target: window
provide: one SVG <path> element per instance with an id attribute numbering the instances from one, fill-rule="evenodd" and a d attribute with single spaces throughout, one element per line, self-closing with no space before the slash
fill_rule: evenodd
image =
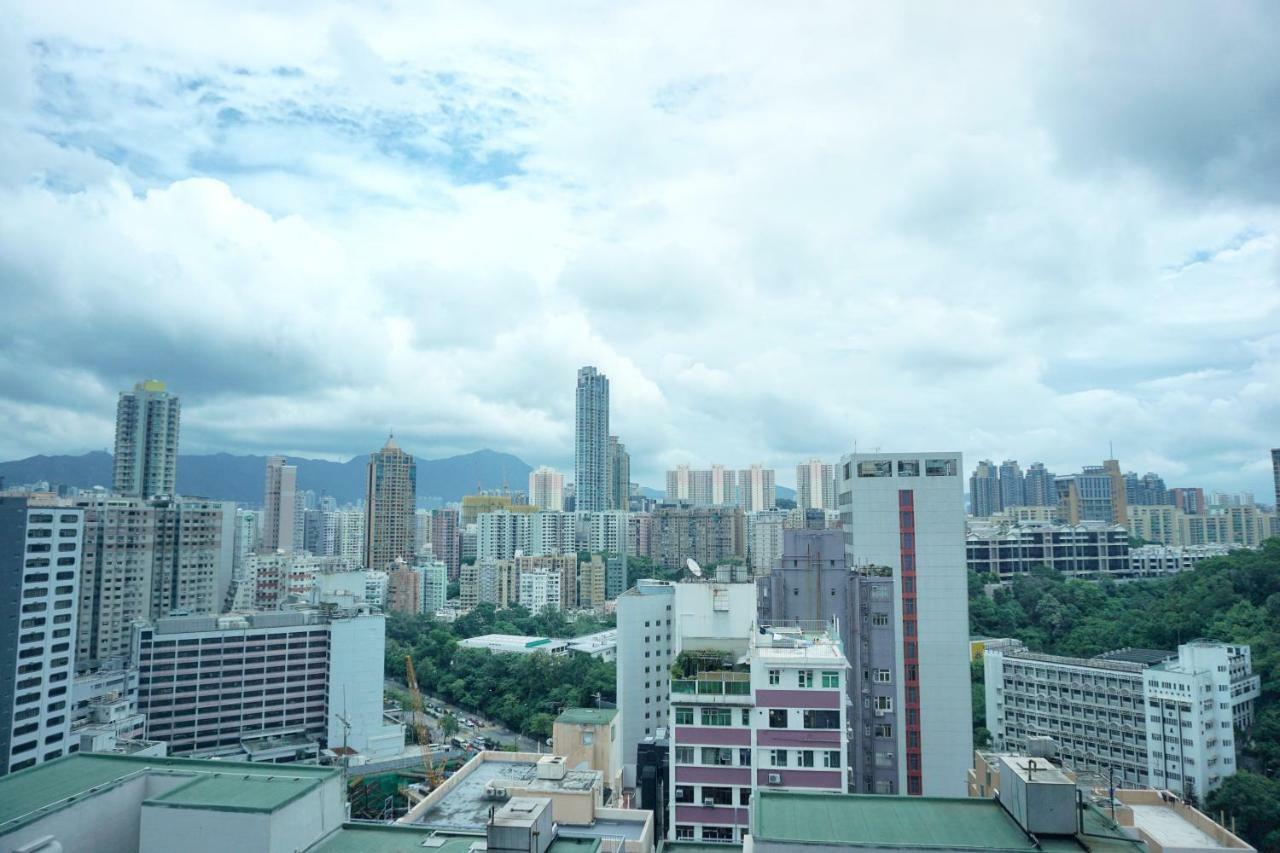
<path id="1" fill-rule="evenodd" d="M 881 627 L 889 625 L 889 618 L 887 613 L 874 613 L 872 616 L 872 622 L 873 626 L 879 626 Z"/>
<path id="2" fill-rule="evenodd" d="M 674 791 L 674 798 L 676 803 L 692 803 L 694 800 L 694 788 L 690 785 L 676 785 Z"/>
<path id="3" fill-rule="evenodd" d="M 689 825 L 676 825 L 675 830 L 675 836 L 677 840 L 694 840 L 694 827 Z"/>
<path id="4" fill-rule="evenodd" d="M 813 686 L 814 679 L 812 670 L 801 670 L 797 674 L 799 688 L 809 688 Z"/>
<path id="5" fill-rule="evenodd" d="M 701 747 L 701 764 L 709 766 L 732 766 L 733 762 L 733 750 L 730 748 L 718 747 Z"/>
<path id="6" fill-rule="evenodd" d="M 874 676 L 873 680 L 878 683 L 891 683 L 891 671 L 887 669 L 876 669 L 873 674 Z"/>
<path id="7" fill-rule="evenodd" d="M 739 755 L 738 766 L 748 767 L 751 765 L 752 761 L 751 749 L 747 748 L 740 748 L 738 751 Z"/>
<path id="8" fill-rule="evenodd" d="M 749 806 L 751 798 L 751 788 L 747 787 L 739 788 L 739 806 Z"/>
<path id="9" fill-rule="evenodd" d="M 716 805 L 733 805 L 734 794 L 733 789 L 729 787 L 709 786 L 703 785 L 701 797 L 703 801 L 711 800 Z"/>
<path id="10" fill-rule="evenodd" d="M 885 696 L 876 696 L 874 699 L 874 706 L 875 710 L 886 711 L 893 711 L 893 702 L 891 697 Z"/>
<path id="11" fill-rule="evenodd" d="M 893 738 L 892 724 L 875 724 L 873 727 L 873 734 L 875 737 L 886 738 Z"/>
<path id="12" fill-rule="evenodd" d="M 824 762 L 823 766 L 827 768 L 838 769 L 841 767 L 841 753 L 836 750 L 827 750 L 823 752 L 824 758 Z"/>
<path id="13" fill-rule="evenodd" d="M 836 710 L 804 710 L 803 715 L 803 727 L 807 729 L 840 729 L 840 713 Z"/>
<path id="14" fill-rule="evenodd" d="M 593 744 L 594 738 L 594 732 L 588 730 L 584 730 L 581 732 L 582 742 L 583 745 L 589 745 Z"/>
<path id="15" fill-rule="evenodd" d="M 956 460 L 952 459 L 926 459 L 925 464 L 926 476 L 934 477 L 949 476 L 956 476 Z"/>
<path id="16" fill-rule="evenodd" d="M 692 707 L 686 706 L 677 706 L 675 710 L 675 722 L 678 724 L 686 724 L 691 725 L 694 721 L 694 716 Z"/>
<path id="17" fill-rule="evenodd" d="M 776 767 L 787 767 L 787 749 L 772 749 L 770 752 L 770 765 Z"/>
<path id="18" fill-rule="evenodd" d="M 858 477 L 892 477 L 892 460 L 865 460 L 858 463 Z"/>
<path id="19" fill-rule="evenodd" d="M 768 713 L 769 723 L 769 728 L 788 728 L 788 712 L 784 709 L 770 709 Z"/>
<path id="20" fill-rule="evenodd" d="M 734 839 L 734 829 L 730 826 L 710 826 L 704 825 L 702 829 L 702 839 L 707 841 L 726 842 L 732 842 Z"/>
<path id="21" fill-rule="evenodd" d="M 741 724 L 744 726 L 750 726 L 750 709 L 743 708 L 745 709 L 741 709 Z"/>
<path id="22" fill-rule="evenodd" d="M 800 750 L 798 753 L 798 757 L 797 766 L 810 768 L 814 767 L 814 750 Z"/>
<path id="23" fill-rule="evenodd" d="M 730 708 L 704 708 L 701 709 L 701 724 L 705 726 L 728 726 L 732 725 Z"/>
<path id="24" fill-rule="evenodd" d="M 897 477 L 919 477 L 919 460 L 897 460 Z"/>
<path id="25" fill-rule="evenodd" d="M 780 670 L 776 669 L 770 669 L 768 672 L 768 683 L 771 685 L 776 685 L 780 684 Z"/>
<path id="26" fill-rule="evenodd" d="M 837 688 L 840 686 L 839 681 L 839 673 L 834 671 L 824 671 L 822 674 L 822 686 L 825 688 Z"/>

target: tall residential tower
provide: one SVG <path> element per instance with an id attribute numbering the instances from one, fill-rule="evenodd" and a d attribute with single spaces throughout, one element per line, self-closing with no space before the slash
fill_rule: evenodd
<path id="1" fill-rule="evenodd" d="M 117 410 L 114 460 L 113 465 L 113 489 L 117 494 L 134 497 L 173 496 L 176 488 L 176 464 L 179 445 L 180 399 L 167 392 L 165 384 L 157 380 L 146 380 L 136 384 L 134 390 L 120 393 Z"/>
<path id="2" fill-rule="evenodd" d="M 585 366 L 579 369 L 577 377 L 575 415 L 575 509 L 579 511 L 603 511 L 609 508 L 606 491 L 607 479 L 606 473 L 609 431 L 609 385 L 607 377 L 592 366 Z"/>
<path id="3" fill-rule="evenodd" d="M 366 568 L 382 570 L 399 558 L 411 564 L 414 560 L 415 530 L 416 467 L 413 456 L 399 448 L 393 437 L 389 437 L 383 448 L 370 456 L 366 485 L 366 514 L 364 563 Z"/>

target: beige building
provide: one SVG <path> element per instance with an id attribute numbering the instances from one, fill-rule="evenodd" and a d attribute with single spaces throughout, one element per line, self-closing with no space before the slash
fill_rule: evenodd
<path id="1" fill-rule="evenodd" d="M 286 465 L 284 456 L 272 456 L 267 458 L 264 492 L 264 507 L 262 529 L 262 549 L 269 552 L 279 550 L 290 552 L 294 549 L 295 539 L 297 517 L 296 482 L 296 466 Z"/>
<path id="2" fill-rule="evenodd" d="M 603 558 L 599 553 L 591 556 L 591 560 L 577 564 L 577 595 L 576 606 L 580 608 L 590 608 L 600 611 L 604 609 L 606 601 L 606 583 L 607 569 Z"/>
<path id="3" fill-rule="evenodd" d="M 559 512 L 564 510 L 564 476 L 554 469 L 543 465 L 529 474 L 529 483 L 528 498 L 531 504 L 541 511 L 552 511 Z"/>
<path id="4" fill-rule="evenodd" d="M 1276 513 L 1266 513 L 1253 505 L 1227 506 L 1207 514 L 1188 514 L 1170 505 L 1128 506 L 1129 532 L 1149 542 L 1170 546 L 1225 545 L 1256 547 L 1268 538 L 1280 534 Z"/>
<path id="5" fill-rule="evenodd" d="M 553 723 L 553 753 L 565 757 L 568 768 L 596 770 L 602 772 L 605 786 L 614 795 L 620 795 L 622 788 L 622 744 L 618 709 L 571 708 L 564 711 Z"/>
<path id="6" fill-rule="evenodd" d="M 416 467 L 413 456 L 399 448 L 393 437 L 389 437 L 383 448 L 371 455 L 367 470 L 366 491 L 366 515 L 364 561 L 365 568 L 384 570 L 398 557 L 410 563 L 414 560 L 415 532 Z"/>

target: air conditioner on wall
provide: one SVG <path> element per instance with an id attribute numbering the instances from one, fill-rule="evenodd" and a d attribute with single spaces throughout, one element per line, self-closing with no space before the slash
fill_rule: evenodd
<path id="1" fill-rule="evenodd" d="M 767 776 L 767 780 L 768 784 L 781 784 L 782 780 L 780 773 L 769 773 Z"/>

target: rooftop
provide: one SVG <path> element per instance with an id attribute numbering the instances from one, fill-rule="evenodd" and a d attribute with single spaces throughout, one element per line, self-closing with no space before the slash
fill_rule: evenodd
<path id="1" fill-rule="evenodd" d="M 786 793 L 763 790 L 756 794 L 752 835 L 765 840 L 834 844 L 849 846 L 896 846 L 916 849 L 969 847 L 1008 851 L 1035 851 L 1038 846 L 994 800 L 971 798 L 937 798 L 913 796 L 806 794 Z"/>
<path id="2" fill-rule="evenodd" d="M 1099 660 L 1116 661 L 1143 664 L 1148 666 L 1160 663 L 1176 656 L 1175 652 L 1151 649 L 1131 648 L 1123 648 L 1095 656 Z"/>
<path id="3" fill-rule="evenodd" d="M 1165 805 L 1135 805 L 1128 806 L 1133 811 L 1134 825 L 1146 833 L 1163 848 L 1229 849 L 1223 845 L 1172 809 Z"/>
<path id="4" fill-rule="evenodd" d="M 0 834 L 12 831 L 20 826 L 91 796 L 107 791 L 129 780 L 151 772 L 197 777 L 232 776 L 238 779 L 257 777 L 279 783 L 291 791 L 296 791 L 296 781 L 301 779 L 316 782 L 341 772 L 335 768 L 304 765 L 270 765 L 195 759 L 144 757 L 109 754 L 82 754 L 76 753 L 0 778 Z M 215 792 L 207 789 L 204 796 L 211 801 Z"/>
<path id="5" fill-rule="evenodd" d="M 314 789 L 320 784 L 320 779 L 288 776 L 258 776 L 237 773 L 203 775 L 189 783 L 144 801 L 144 805 L 205 810 L 264 813 L 273 812 Z"/>
<path id="6" fill-rule="evenodd" d="M 612 721 L 618 713 L 616 708 L 571 708 L 565 710 L 554 722 L 575 725 L 603 725 Z"/>
<path id="7" fill-rule="evenodd" d="M 346 823 L 340 830 L 307 850 L 306 853 L 425 853 L 469 853 L 477 843 L 484 844 L 483 824 L 471 833 L 446 834 L 422 827 L 366 823 Z M 600 844 L 598 839 L 569 839 L 558 837 L 550 844 L 548 853 L 595 853 Z"/>
<path id="8" fill-rule="evenodd" d="M 556 792 L 585 793 L 602 784 L 602 774 L 598 771 L 569 769 L 562 780 L 538 779 L 536 773 L 536 760 L 492 760 L 487 753 L 480 753 L 468 763 L 475 766 L 468 772 L 465 766 L 449 781 L 458 780 L 446 790 L 442 790 L 440 799 L 414 819 L 414 823 L 446 830 L 467 830 L 485 826 L 490 806 L 500 805 L 500 801 L 489 798 L 484 791 L 490 781 L 499 786 L 520 788 L 534 796 Z"/>

